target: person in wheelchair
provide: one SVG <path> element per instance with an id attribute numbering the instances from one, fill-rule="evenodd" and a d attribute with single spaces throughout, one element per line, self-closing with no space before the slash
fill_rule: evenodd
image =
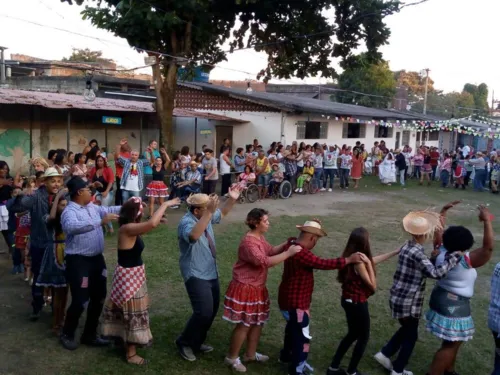
<path id="1" fill-rule="evenodd" d="M 238 182 L 233 183 L 231 187 L 231 189 L 233 189 L 237 188 L 241 191 L 246 189 L 248 185 L 248 184 L 252 184 L 255 183 L 256 176 L 252 169 L 249 165 L 246 165 L 244 171 L 240 174 L 238 178 Z"/>
<path id="2" fill-rule="evenodd" d="M 303 192 L 303 186 L 305 182 L 310 182 L 314 174 L 314 168 L 310 160 L 306 160 L 302 174 L 302 175 L 299 176 L 297 180 L 297 187 L 295 191 L 296 193 L 300 193 Z"/>
<path id="3" fill-rule="evenodd" d="M 284 174 L 280 169 L 280 167 L 278 163 L 274 163 L 272 166 L 272 176 L 269 187 L 269 195 L 272 195 L 275 190 L 280 188 L 279 187 L 280 185 L 284 179 Z"/>
<path id="4" fill-rule="evenodd" d="M 198 163 L 192 160 L 189 165 L 189 171 L 185 175 L 185 180 L 179 183 L 177 187 L 181 192 L 181 200 L 184 201 L 192 194 L 200 193 L 201 189 L 202 180 L 202 176 L 198 168 Z"/>

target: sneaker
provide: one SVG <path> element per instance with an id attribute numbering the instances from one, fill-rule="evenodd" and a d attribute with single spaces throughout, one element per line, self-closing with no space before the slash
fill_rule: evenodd
<path id="1" fill-rule="evenodd" d="M 227 357 L 224 359 L 224 363 L 229 366 L 234 370 L 237 372 L 246 372 L 246 367 L 242 364 L 240 359 L 239 357 L 235 359 L 231 359 Z"/>
<path id="2" fill-rule="evenodd" d="M 213 351 L 214 349 L 214 348 L 208 345 L 204 344 L 202 344 L 199 349 L 200 353 L 209 353 Z"/>
<path id="3" fill-rule="evenodd" d="M 301 193 L 303 192 L 303 189 L 301 187 L 298 192 Z"/>
<path id="4" fill-rule="evenodd" d="M 243 359 L 244 362 L 262 362 L 260 363 L 266 362 L 269 360 L 269 356 L 261 354 L 256 352 L 255 355 L 255 357 L 253 358 L 248 357 L 245 355 Z"/>
<path id="5" fill-rule="evenodd" d="M 385 356 L 382 352 L 378 352 L 374 357 L 375 360 L 383 367 L 387 370 L 391 372 L 393 367 L 391 359 Z"/>
<path id="6" fill-rule="evenodd" d="M 320 191 L 322 192 L 326 191 L 326 188 L 321 188 Z"/>
<path id="7" fill-rule="evenodd" d="M 60 337 L 60 342 L 65 349 L 72 351 L 76 350 L 78 347 L 78 343 L 72 338 L 64 334 L 63 333 Z"/>
<path id="8" fill-rule="evenodd" d="M 338 369 L 332 369 L 330 366 L 327 370 L 327 371 L 326 375 L 348 375 L 348 374 L 345 370 L 340 368 Z M 357 375 L 357 373 L 355 374 Z"/>
<path id="9" fill-rule="evenodd" d="M 329 187 L 328 192 L 332 192 L 332 189 L 330 188 Z"/>
<path id="10" fill-rule="evenodd" d="M 176 345 L 180 356 L 184 359 L 190 362 L 193 362 L 197 359 L 192 350 L 190 347 L 181 345 L 178 341 L 175 341 L 175 345 Z"/>
<path id="11" fill-rule="evenodd" d="M 301 188 L 296 188 L 295 191 L 295 193 L 298 193 L 300 189 Z"/>
<path id="12" fill-rule="evenodd" d="M 394 371 L 391 371 L 391 375 L 413 375 L 413 372 L 409 371 L 405 369 L 402 373 L 398 373 Z"/>

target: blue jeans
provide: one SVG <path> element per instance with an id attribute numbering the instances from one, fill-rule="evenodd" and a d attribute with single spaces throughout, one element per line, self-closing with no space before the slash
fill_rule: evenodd
<path id="1" fill-rule="evenodd" d="M 436 176 L 437 172 L 436 174 L 437 168 L 437 164 L 436 166 L 432 166 L 432 176 L 431 180 L 434 180 L 432 181 L 436 180 Z"/>
<path id="2" fill-rule="evenodd" d="M 323 188 L 325 188 L 326 190 L 328 180 L 329 178 L 329 188 L 332 189 L 333 189 L 334 181 L 334 177 L 336 173 L 337 170 L 335 169 L 324 169 L 324 177 Z"/>
<path id="3" fill-rule="evenodd" d="M 339 169 L 340 175 L 340 187 L 343 188 L 348 187 L 349 185 L 349 174 L 350 170 L 349 169 L 341 168 Z"/>
<path id="4" fill-rule="evenodd" d="M 139 197 L 141 196 L 141 192 L 139 191 L 134 191 L 122 190 L 122 199 L 124 204 L 129 198 L 134 197 Z"/>
<path id="5" fill-rule="evenodd" d="M 269 183 L 271 175 L 269 174 L 261 174 L 259 175 L 258 176 L 258 186 L 262 187 L 266 187 L 270 184 Z"/>
<path id="6" fill-rule="evenodd" d="M 484 191 L 484 183 L 486 172 L 484 169 L 478 169 L 475 171 L 474 184 L 474 190 L 481 192 Z"/>
<path id="7" fill-rule="evenodd" d="M 421 166 L 416 166 L 414 167 L 415 169 L 414 174 L 417 179 L 420 179 L 421 175 Z"/>
<path id="8" fill-rule="evenodd" d="M 450 175 L 449 171 L 446 170 L 442 170 L 440 176 L 441 181 L 441 185 L 443 188 L 447 187 L 448 184 L 450 180 Z"/>
<path id="9" fill-rule="evenodd" d="M 201 186 L 197 185 L 189 185 L 182 188 L 181 197 L 182 200 L 185 200 L 189 195 L 193 194 L 200 193 L 201 189 Z"/>
<path id="10" fill-rule="evenodd" d="M 315 168 L 314 174 L 314 178 L 317 179 L 319 185 L 320 183 L 320 181 L 323 175 L 323 169 L 321 168 L 317 168 L 316 170 Z"/>
<path id="11" fill-rule="evenodd" d="M 495 352 L 494 369 L 491 375 L 500 375 L 500 341 L 499 334 L 496 332 L 492 331 L 493 336 L 495 341 L 495 345 L 496 347 Z"/>

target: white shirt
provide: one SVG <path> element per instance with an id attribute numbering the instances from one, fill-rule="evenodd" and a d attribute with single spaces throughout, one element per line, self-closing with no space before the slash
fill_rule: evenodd
<path id="1" fill-rule="evenodd" d="M 321 154 L 317 155 L 315 155 L 313 165 L 315 169 L 322 169 L 323 167 L 323 155 Z"/>
<path id="2" fill-rule="evenodd" d="M 220 169 L 221 175 L 228 174 L 230 173 L 230 166 L 224 159 L 224 154 L 221 154 L 220 157 Z"/>
<path id="3" fill-rule="evenodd" d="M 125 183 L 124 190 L 137 192 L 142 190 L 139 187 L 139 175 L 134 175 L 131 173 L 130 173 L 128 178 Z"/>
<path id="4" fill-rule="evenodd" d="M 469 257 L 469 252 L 467 252 L 456 266 L 450 270 L 446 276 L 437 282 L 437 285 L 446 290 L 454 294 L 467 298 L 471 298 L 473 295 L 475 282 L 477 278 L 477 271 L 468 264 L 467 260 Z M 446 251 L 442 246 L 441 251 L 436 260 L 436 266 L 440 266 L 445 260 Z"/>
<path id="5" fill-rule="evenodd" d="M 338 150 L 336 150 L 332 152 L 328 151 L 325 151 L 324 155 L 325 157 L 325 164 L 324 168 L 327 169 L 337 169 L 337 166 Z"/>
<path id="6" fill-rule="evenodd" d="M 462 149 L 462 152 L 464 157 L 468 156 L 468 155 L 470 152 L 470 147 L 466 145 L 466 147 L 465 145 Z"/>

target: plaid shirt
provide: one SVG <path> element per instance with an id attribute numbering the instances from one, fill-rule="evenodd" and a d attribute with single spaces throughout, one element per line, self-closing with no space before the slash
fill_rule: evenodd
<path id="1" fill-rule="evenodd" d="M 365 284 L 360 275 L 356 273 L 353 264 L 349 270 L 347 274 L 346 278 L 342 286 L 342 298 L 346 300 L 350 300 L 354 303 L 362 303 L 367 302 L 368 298 L 375 293 Z"/>
<path id="2" fill-rule="evenodd" d="M 493 331 L 500 334 L 500 263 L 497 263 L 492 275 L 491 282 L 491 297 L 488 316 L 488 327 Z"/>
<path id="3" fill-rule="evenodd" d="M 425 255 L 423 246 L 419 244 L 414 240 L 410 240 L 405 243 L 401 249 L 399 256 L 397 269 L 393 281 L 393 285 L 390 291 L 390 305 L 393 317 L 398 319 L 408 317 L 420 318 L 422 313 L 422 309 L 426 284 L 426 278 L 439 279 L 443 278 L 447 273 L 451 269 L 458 263 L 461 257 L 459 254 L 452 253 L 443 263 L 438 266 L 434 266 L 430 259 Z"/>
<path id="4" fill-rule="evenodd" d="M 285 168 L 285 173 L 289 176 L 295 176 L 297 173 L 297 164 L 296 160 L 286 158 L 283 160 L 283 164 Z"/>
<path id="5" fill-rule="evenodd" d="M 280 310 L 286 311 L 298 309 L 305 310 L 309 310 L 311 302 L 314 285 L 314 269 L 328 270 L 339 269 L 343 268 L 346 264 L 345 258 L 329 259 L 320 258 L 315 255 L 308 249 L 301 246 L 303 250 L 292 257 L 287 259 L 284 264 L 284 270 L 281 283 L 279 287 L 279 295 L 278 299 Z M 285 251 L 297 240 L 293 238 L 288 241 Z"/>
<path id="6" fill-rule="evenodd" d="M 130 160 L 125 158 L 120 155 L 116 162 L 123 166 L 123 171 L 120 183 L 120 188 L 124 191 L 128 179 L 130 175 L 133 164 Z M 150 161 L 145 159 L 138 159 L 136 163 L 137 170 L 138 176 L 138 186 L 140 191 L 142 191 L 144 186 L 144 168 L 150 165 Z"/>

